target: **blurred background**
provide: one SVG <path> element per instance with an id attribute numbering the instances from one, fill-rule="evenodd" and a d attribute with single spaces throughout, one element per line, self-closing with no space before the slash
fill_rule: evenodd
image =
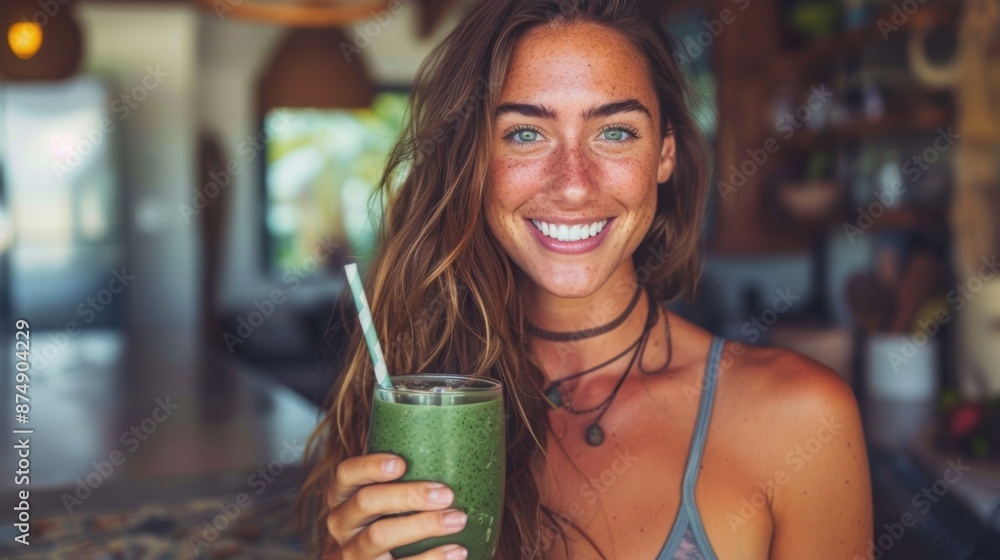
<path id="1" fill-rule="evenodd" d="M 303 546 L 290 525 L 291 498 L 302 479 L 301 451 L 339 368 L 346 328 L 340 312 L 345 258 L 369 258 L 380 213 L 368 200 L 386 154 L 403 125 L 409 88 L 422 58 L 477 0 L 3 0 L 0 9 L 0 385 L 7 439 L 2 452 L 0 553 L 19 558 L 303 558 Z M 870 451 L 877 520 L 868 559 L 1000 559 L 1000 226 L 1000 0 L 712 0 L 663 2 L 663 23 L 676 35 L 677 58 L 698 91 L 692 103 L 716 153 L 699 300 L 674 309 L 719 335 L 751 343 L 792 348 L 832 367 L 851 384 L 861 403 Z"/>

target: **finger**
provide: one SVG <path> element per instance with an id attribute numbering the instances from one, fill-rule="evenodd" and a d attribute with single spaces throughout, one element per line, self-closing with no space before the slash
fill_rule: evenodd
<path id="1" fill-rule="evenodd" d="M 381 519 L 371 524 L 349 542 L 349 548 L 355 548 L 361 557 L 377 556 L 400 546 L 417 542 L 425 538 L 448 535 L 460 532 L 465 526 L 468 517 L 463 511 L 450 509 L 438 512 L 425 512 L 404 516 Z"/>
<path id="2" fill-rule="evenodd" d="M 327 493 L 327 500 L 329 507 L 333 509 L 349 499 L 361 486 L 378 482 L 385 482 L 397 479 L 404 473 L 406 468 L 405 461 L 398 456 L 384 453 L 377 453 L 350 458 L 341 462 L 337 467 L 333 484 Z"/>
<path id="3" fill-rule="evenodd" d="M 349 529 L 355 528 L 359 530 L 385 515 L 408 513 L 413 512 L 443 510 L 454 502 L 454 493 L 444 484 L 432 482 L 408 482 L 409 483 L 374 484 L 362 487 L 346 502 L 341 506 L 338 514 L 341 527 Z"/>
<path id="4" fill-rule="evenodd" d="M 468 555 L 468 551 L 463 547 L 459 545 L 444 545 L 430 550 L 418 555 L 407 557 L 403 560 L 464 560 Z"/>

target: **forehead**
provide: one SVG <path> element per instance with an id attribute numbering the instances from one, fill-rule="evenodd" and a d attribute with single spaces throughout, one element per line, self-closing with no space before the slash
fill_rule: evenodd
<path id="1" fill-rule="evenodd" d="M 516 44 L 507 77 L 501 95 L 502 101 L 541 102 L 556 104 L 586 97 L 591 101 L 594 96 L 614 98 L 637 98 L 653 108 L 655 96 L 645 59 L 629 40 L 614 30 L 593 23 L 576 23 L 559 25 L 551 24 L 530 29 Z"/>

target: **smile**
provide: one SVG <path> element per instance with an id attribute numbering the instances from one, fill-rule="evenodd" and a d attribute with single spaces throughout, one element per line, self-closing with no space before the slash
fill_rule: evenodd
<path id="1" fill-rule="evenodd" d="M 548 222 L 536 219 L 525 220 L 526 226 L 540 245 L 550 252 L 568 255 L 578 255 L 593 251 L 600 247 L 608 236 L 617 218 L 609 218 L 588 223 L 579 223 L 575 224 Z"/>
<path id="2" fill-rule="evenodd" d="M 544 235 L 558 241 L 567 242 L 574 242 L 587 239 L 598 235 L 604 228 L 607 224 L 609 220 L 605 219 L 588 224 L 577 224 L 573 225 L 549 223 L 537 220 L 532 220 L 533 225 Z"/>

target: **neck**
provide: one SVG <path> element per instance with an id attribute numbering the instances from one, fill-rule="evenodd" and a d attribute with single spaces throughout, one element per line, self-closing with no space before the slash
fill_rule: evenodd
<path id="1" fill-rule="evenodd" d="M 531 283 L 522 290 L 523 307 L 530 322 L 541 329 L 557 332 L 578 331 L 600 326 L 613 321 L 626 310 L 635 293 L 637 281 L 631 261 L 620 267 L 604 285 L 591 295 L 579 298 L 560 298 Z M 641 333 L 646 320 L 647 295 L 642 293 L 638 304 L 622 324 L 607 333 L 586 339 L 567 342 L 552 341 L 531 337 L 530 349 L 548 381 L 554 381 L 601 363 L 632 344 Z M 597 378 L 606 373 L 619 374 L 627 359 L 608 366 L 587 377 Z"/>

